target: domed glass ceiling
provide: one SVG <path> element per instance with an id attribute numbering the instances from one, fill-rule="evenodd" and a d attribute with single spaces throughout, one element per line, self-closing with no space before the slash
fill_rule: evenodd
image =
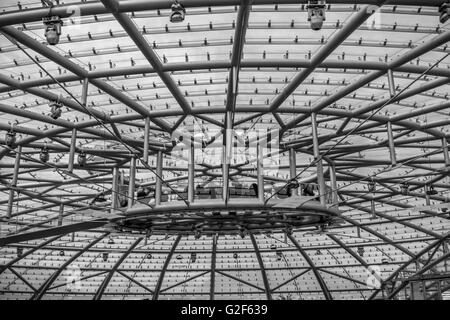
<path id="1" fill-rule="evenodd" d="M 182 22 L 171 22 L 173 1 L 115 0 L 89 1 L 4 1 L 0 4 L 0 183 L 0 299 L 388 299 L 447 298 L 448 282 L 449 190 L 450 84 L 450 24 L 438 12 L 444 0 L 326 1 L 325 20 L 320 30 L 311 30 L 306 1 L 220 0 L 180 2 L 186 14 Z M 49 45 L 42 19 L 58 18 L 63 22 L 58 44 Z"/>

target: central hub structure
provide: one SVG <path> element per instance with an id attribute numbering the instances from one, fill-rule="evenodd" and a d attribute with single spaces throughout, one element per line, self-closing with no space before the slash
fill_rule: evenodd
<path id="1" fill-rule="evenodd" d="M 232 199 L 227 203 L 208 200 L 198 200 L 188 206 L 183 201 L 175 201 L 164 203 L 151 209 L 144 206 L 137 206 L 127 211 L 127 215 L 115 221 L 113 228 L 119 232 L 163 234 L 207 235 L 218 234 L 237 234 L 244 235 L 248 232 L 259 233 L 277 231 L 290 231 L 325 224 L 330 224 L 339 217 L 339 211 L 330 207 L 322 206 L 319 202 L 299 197 L 269 201 L 266 205 L 254 199 Z"/>

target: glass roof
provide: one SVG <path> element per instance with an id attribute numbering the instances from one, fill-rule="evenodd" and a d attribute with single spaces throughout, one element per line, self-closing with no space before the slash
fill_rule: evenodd
<path id="1" fill-rule="evenodd" d="M 320 31 L 311 30 L 305 1 L 179 1 L 187 9 L 184 22 L 170 23 L 172 1 L 117 0 L 87 1 L 53 1 L 53 6 L 43 5 L 52 1 L 6 0 L 0 4 L 0 185 L 0 239 L 19 236 L 0 249 L 0 299 L 140 299 L 144 298 L 175 299 L 362 299 L 390 297 L 386 289 L 392 279 L 414 276 L 433 261 L 432 272 L 445 274 L 449 228 L 449 200 L 450 80 L 450 22 L 440 23 L 439 6 L 443 1 L 343 1 L 327 1 L 326 18 Z M 280 141 L 276 149 L 264 148 L 264 188 L 266 200 L 290 180 L 293 162 L 299 182 L 315 184 L 321 177 L 316 165 L 323 162 L 326 185 L 335 193 L 340 219 L 324 231 L 319 224 L 289 232 L 279 229 L 247 234 L 183 234 L 113 229 L 106 224 L 72 229 L 73 225 L 110 218 L 114 194 L 128 194 L 131 179 L 137 190 L 157 187 L 160 177 L 166 202 L 182 202 L 189 187 L 189 164 L 183 136 L 208 144 L 213 155 L 207 152 L 194 164 L 194 183 L 205 188 L 222 188 L 222 150 L 225 128 L 247 136 L 253 131 L 270 132 Z M 248 188 L 257 181 L 257 160 L 246 161 L 236 157 L 228 166 L 230 189 Z M 42 17 L 59 16 L 63 22 L 58 45 L 48 45 Z M 374 270 L 380 274 L 383 291 L 366 285 Z M 75 274 L 82 280 L 80 286 L 68 286 L 66 280 Z M 58 120 L 50 116 L 52 103 L 62 110 Z M 119 191 L 114 191 L 114 167 L 120 172 Z M 161 223 L 169 223 L 177 212 L 162 214 Z M 19 238 L 31 232 L 42 232 L 39 238 Z M 16 143 L 8 144 L 8 132 L 16 133 Z M 86 154 L 86 164 L 79 165 L 77 155 Z M 135 207 L 150 210 L 148 199 Z M 214 213 L 214 209 L 198 208 L 195 213 Z M 49 161 L 41 161 L 42 150 L 48 150 Z M 158 154 L 163 158 L 161 175 L 158 174 Z M 104 204 L 94 205 L 99 196 L 106 196 Z M 377 185 L 373 192 L 368 189 L 371 180 Z M 137 158 L 136 171 L 132 169 L 133 158 Z M 401 290 L 394 297 L 407 298 Z M 147 129 L 149 148 L 145 149 Z M 295 159 L 288 157 L 292 148 Z M 143 161 L 147 149 L 148 163 Z"/>

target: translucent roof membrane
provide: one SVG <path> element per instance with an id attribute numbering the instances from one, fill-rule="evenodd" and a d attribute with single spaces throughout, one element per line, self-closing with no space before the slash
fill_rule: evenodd
<path id="1" fill-rule="evenodd" d="M 308 20 L 307 1 L 206 1 L 202 4 L 180 1 L 187 13 L 181 23 L 170 23 L 172 1 L 115 0 L 95 1 L 55 1 L 51 11 L 39 1 L 5 0 L 0 6 L 0 265 L 0 299 L 342 299 L 415 298 L 408 286 L 419 276 L 425 276 L 426 298 L 448 297 L 444 291 L 449 288 L 447 280 L 433 280 L 436 275 L 447 275 L 449 222 L 450 58 L 450 23 L 440 21 L 439 7 L 443 1 L 365 1 L 328 1 L 322 29 L 313 31 Z M 294 162 L 299 183 L 320 185 L 317 152 L 322 160 L 325 183 L 337 198 L 325 210 L 337 210 L 339 218 L 328 225 L 304 223 L 301 228 L 276 227 L 258 232 L 206 233 L 202 225 L 218 212 L 207 206 L 152 213 L 160 177 L 163 205 L 178 205 L 188 198 L 190 185 L 187 143 L 192 138 L 210 147 L 201 160 L 196 158 L 193 176 L 194 202 L 211 201 L 229 214 L 277 214 L 274 209 L 248 207 L 233 210 L 224 203 L 223 154 L 226 128 L 236 131 L 233 141 L 258 130 L 279 137 L 277 148 L 263 148 L 263 196 L 276 200 L 289 181 Z M 229 165 L 230 199 L 244 198 L 239 190 L 250 190 L 258 180 L 256 156 L 247 161 L 245 147 Z M 63 19 L 59 43 L 48 45 L 42 20 L 50 14 Z M 153 232 L 144 219 L 128 229 L 122 225 L 127 213 L 146 209 L 154 228 L 168 224 L 167 232 Z M 169 226 L 176 221 L 196 218 L 196 226 L 177 235 Z M 113 197 L 130 201 L 130 181 L 135 181 L 135 205 L 114 207 Z M 51 117 L 51 105 L 56 102 L 62 111 L 58 120 Z M 148 163 L 143 163 L 146 128 L 149 136 Z M 48 150 L 49 161 L 41 161 L 42 150 Z M 162 172 L 158 174 L 158 153 L 162 158 Z M 17 141 L 8 143 L 8 133 L 13 132 Z M 81 165 L 76 159 L 85 154 L 87 163 Z M 150 193 L 140 200 L 139 192 L 148 189 Z M 200 192 L 213 189 L 204 198 Z M 233 118 L 230 128 L 227 113 Z M 118 11 L 110 13 L 115 3 Z"/>

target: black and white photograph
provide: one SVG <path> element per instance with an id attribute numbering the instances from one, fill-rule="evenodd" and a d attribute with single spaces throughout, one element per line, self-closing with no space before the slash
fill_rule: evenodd
<path id="1" fill-rule="evenodd" d="M 450 0 L 0 0 L 0 305 L 32 300 L 106 300 L 123 301 L 138 300 L 150 319 L 161 311 L 167 319 L 284 319 L 279 312 L 313 303 L 315 311 L 332 311 L 330 301 L 383 301 L 450 300 Z"/>

